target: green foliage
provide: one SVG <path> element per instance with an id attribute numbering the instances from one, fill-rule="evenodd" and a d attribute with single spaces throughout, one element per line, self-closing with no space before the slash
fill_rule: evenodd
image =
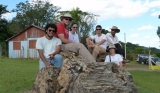
<path id="1" fill-rule="evenodd" d="M 57 18 L 59 18 L 59 16 L 64 14 L 65 13 L 70 13 L 74 19 L 73 22 L 77 22 L 79 25 L 79 29 L 77 33 L 78 33 L 80 41 L 81 41 L 81 43 L 85 44 L 85 40 L 86 42 L 85 38 L 88 37 L 91 31 L 94 31 L 94 27 L 97 21 L 97 17 L 99 16 L 88 12 L 85 12 L 79 9 L 80 8 L 74 8 L 76 9 L 73 8 L 72 10 L 68 11 L 59 11 L 59 14 Z"/>
<path id="2" fill-rule="evenodd" d="M 156 55 L 154 56 L 160 57 L 160 51 L 159 53 L 160 50 L 160 49 L 159 49 L 152 47 L 148 48 L 150 47 L 139 46 L 138 44 L 133 44 L 129 42 L 126 43 L 126 48 L 127 56 L 126 54 L 127 59 L 132 60 L 136 60 L 137 53 L 138 54 L 149 54 L 149 50 L 151 50 L 151 55 Z M 120 41 L 121 44 L 124 50 L 124 42 L 122 42 Z"/>
<path id="3" fill-rule="evenodd" d="M 12 19 L 12 22 L 11 20 L 9 27 L 10 25 L 10 30 L 14 32 L 14 31 L 18 32 L 24 29 L 32 24 L 36 25 L 40 27 L 44 27 L 45 24 L 50 23 L 53 19 L 55 14 L 60 8 L 61 7 L 55 6 L 48 1 L 38 0 L 35 1 L 35 0 L 31 2 L 25 1 L 27 2 L 20 2 L 20 3 L 16 5 L 16 9 L 13 9 L 12 12 L 16 12 L 17 13 L 16 17 Z M 15 29 L 12 29 L 13 28 Z"/>
<path id="4" fill-rule="evenodd" d="M 12 34 L 8 31 L 8 23 L 6 19 L 2 18 L 2 14 L 8 13 L 8 10 L 5 9 L 8 7 L 0 4 L 0 49 L 1 47 L 2 48 L 2 52 L 1 49 L 0 50 L 0 53 L 1 51 L 3 56 L 7 56 L 7 49 L 5 40 L 9 38 L 9 36 L 10 38 Z"/>
<path id="5" fill-rule="evenodd" d="M 12 59 L 4 58 L 0 58 L 0 66 L 1 64 L 0 71 L 0 93 L 24 93 L 24 91 L 26 91 L 31 90 L 33 83 L 35 79 L 36 73 L 38 70 L 38 60 L 24 59 Z"/>

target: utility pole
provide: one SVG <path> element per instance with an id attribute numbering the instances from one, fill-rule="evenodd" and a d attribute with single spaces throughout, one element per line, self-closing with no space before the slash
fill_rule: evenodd
<path id="1" fill-rule="evenodd" d="M 125 60 L 126 58 L 126 34 L 124 32 L 124 40 L 125 48 L 124 46 L 125 50 Z"/>

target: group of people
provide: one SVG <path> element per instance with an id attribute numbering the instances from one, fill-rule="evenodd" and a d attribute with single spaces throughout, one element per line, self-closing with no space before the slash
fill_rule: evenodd
<path id="1" fill-rule="evenodd" d="M 99 25 L 96 26 L 96 35 L 86 38 L 86 41 L 88 49 L 81 43 L 79 42 L 79 38 L 77 33 L 76 32 L 78 29 L 78 24 L 76 23 L 72 23 L 68 30 L 67 26 L 68 26 L 73 19 L 71 15 L 67 13 L 60 17 L 61 22 L 56 25 L 54 24 L 47 24 L 45 28 L 45 31 L 46 35 L 38 39 L 36 43 L 36 48 L 38 51 L 40 58 L 39 65 L 39 69 L 44 68 L 42 67 L 50 66 L 52 65 L 60 68 L 62 65 L 62 56 L 59 54 L 61 50 L 67 51 L 71 51 L 75 52 L 79 51 L 79 53 L 86 61 L 95 62 L 98 55 L 106 52 L 107 50 L 109 53 L 110 54 L 106 56 L 105 61 L 106 62 L 114 62 L 120 66 L 121 68 L 124 55 L 122 49 L 122 47 L 118 41 L 118 39 L 116 35 L 115 34 L 121 31 L 117 28 L 119 27 L 113 26 L 111 29 L 111 33 L 106 34 L 106 35 L 102 33 L 102 27 Z"/>

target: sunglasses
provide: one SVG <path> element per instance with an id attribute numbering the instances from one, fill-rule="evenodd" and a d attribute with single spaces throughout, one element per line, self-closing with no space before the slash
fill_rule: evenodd
<path id="1" fill-rule="evenodd" d="M 53 30 L 49 30 L 47 31 L 55 33 L 57 31 Z"/>
<path id="2" fill-rule="evenodd" d="M 111 29 L 111 31 L 117 31 L 117 29 Z"/>
<path id="3" fill-rule="evenodd" d="M 100 29 L 95 29 L 98 30 L 102 30 Z"/>
<path id="4" fill-rule="evenodd" d="M 71 18 L 65 18 L 65 20 L 73 21 L 72 20 Z"/>
<path id="5" fill-rule="evenodd" d="M 79 28 L 77 27 L 71 27 L 74 28 Z"/>

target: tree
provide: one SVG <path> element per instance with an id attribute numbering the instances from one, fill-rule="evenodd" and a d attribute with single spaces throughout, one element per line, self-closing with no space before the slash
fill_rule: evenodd
<path id="1" fill-rule="evenodd" d="M 53 20 L 55 13 L 61 8 L 57 6 L 55 6 L 48 1 L 38 0 L 34 0 L 36 1 L 32 1 L 31 3 L 27 1 L 25 2 L 20 2 L 20 3 L 16 5 L 16 9 L 13 9 L 12 12 L 16 12 L 17 14 L 15 18 L 14 17 L 12 21 L 11 21 L 9 26 L 10 26 L 10 30 L 15 31 L 23 30 L 24 29 L 32 24 L 36 25 L 40 27 L 44 27 L 45 24 L 49 23 Z M 15 28 L 18 30 L 12 30 L 11 28 Z"/>
<path id="2" fill-rule="evenodd" d="M 2 15 L 10 11 L 6 10 L 7 6 L 5 6 L 1 4 L 0 5 L 0 46 L 2 47 L 2 51 L 1 50 L 0 53 L 1 51 L 3 56 L 4 55 L 8 54 L 7 53 L 6 49 L 7 51 L 7 49 L 5 40 L 9 38 L 11 35 L 11 34 L 8 30 L 7 24 L 8 26 L 8 21 L 4 18 L 2 18 Z"/>
<path id="3" fill-rule="evenodd" d="M 81 43 L 85 44 L 86 42 L 86 40 L 85 40 L 89 35 L 91 31 L 94 31 L 94 27 L 97 21 L 97 17 L 99 16 L 92 13 L 84 12 L 78 8 L 74 8 L 70 11 L 59 11 L 58 19 L 59 17 L 59 16 L 64 14 L 65 13 L 70 13 L 74 19 L 73 22 L 77 22 L 79 25 L 79 29 L 77 33 L 78 33 L 80 41 L 81 41 Z"/>

